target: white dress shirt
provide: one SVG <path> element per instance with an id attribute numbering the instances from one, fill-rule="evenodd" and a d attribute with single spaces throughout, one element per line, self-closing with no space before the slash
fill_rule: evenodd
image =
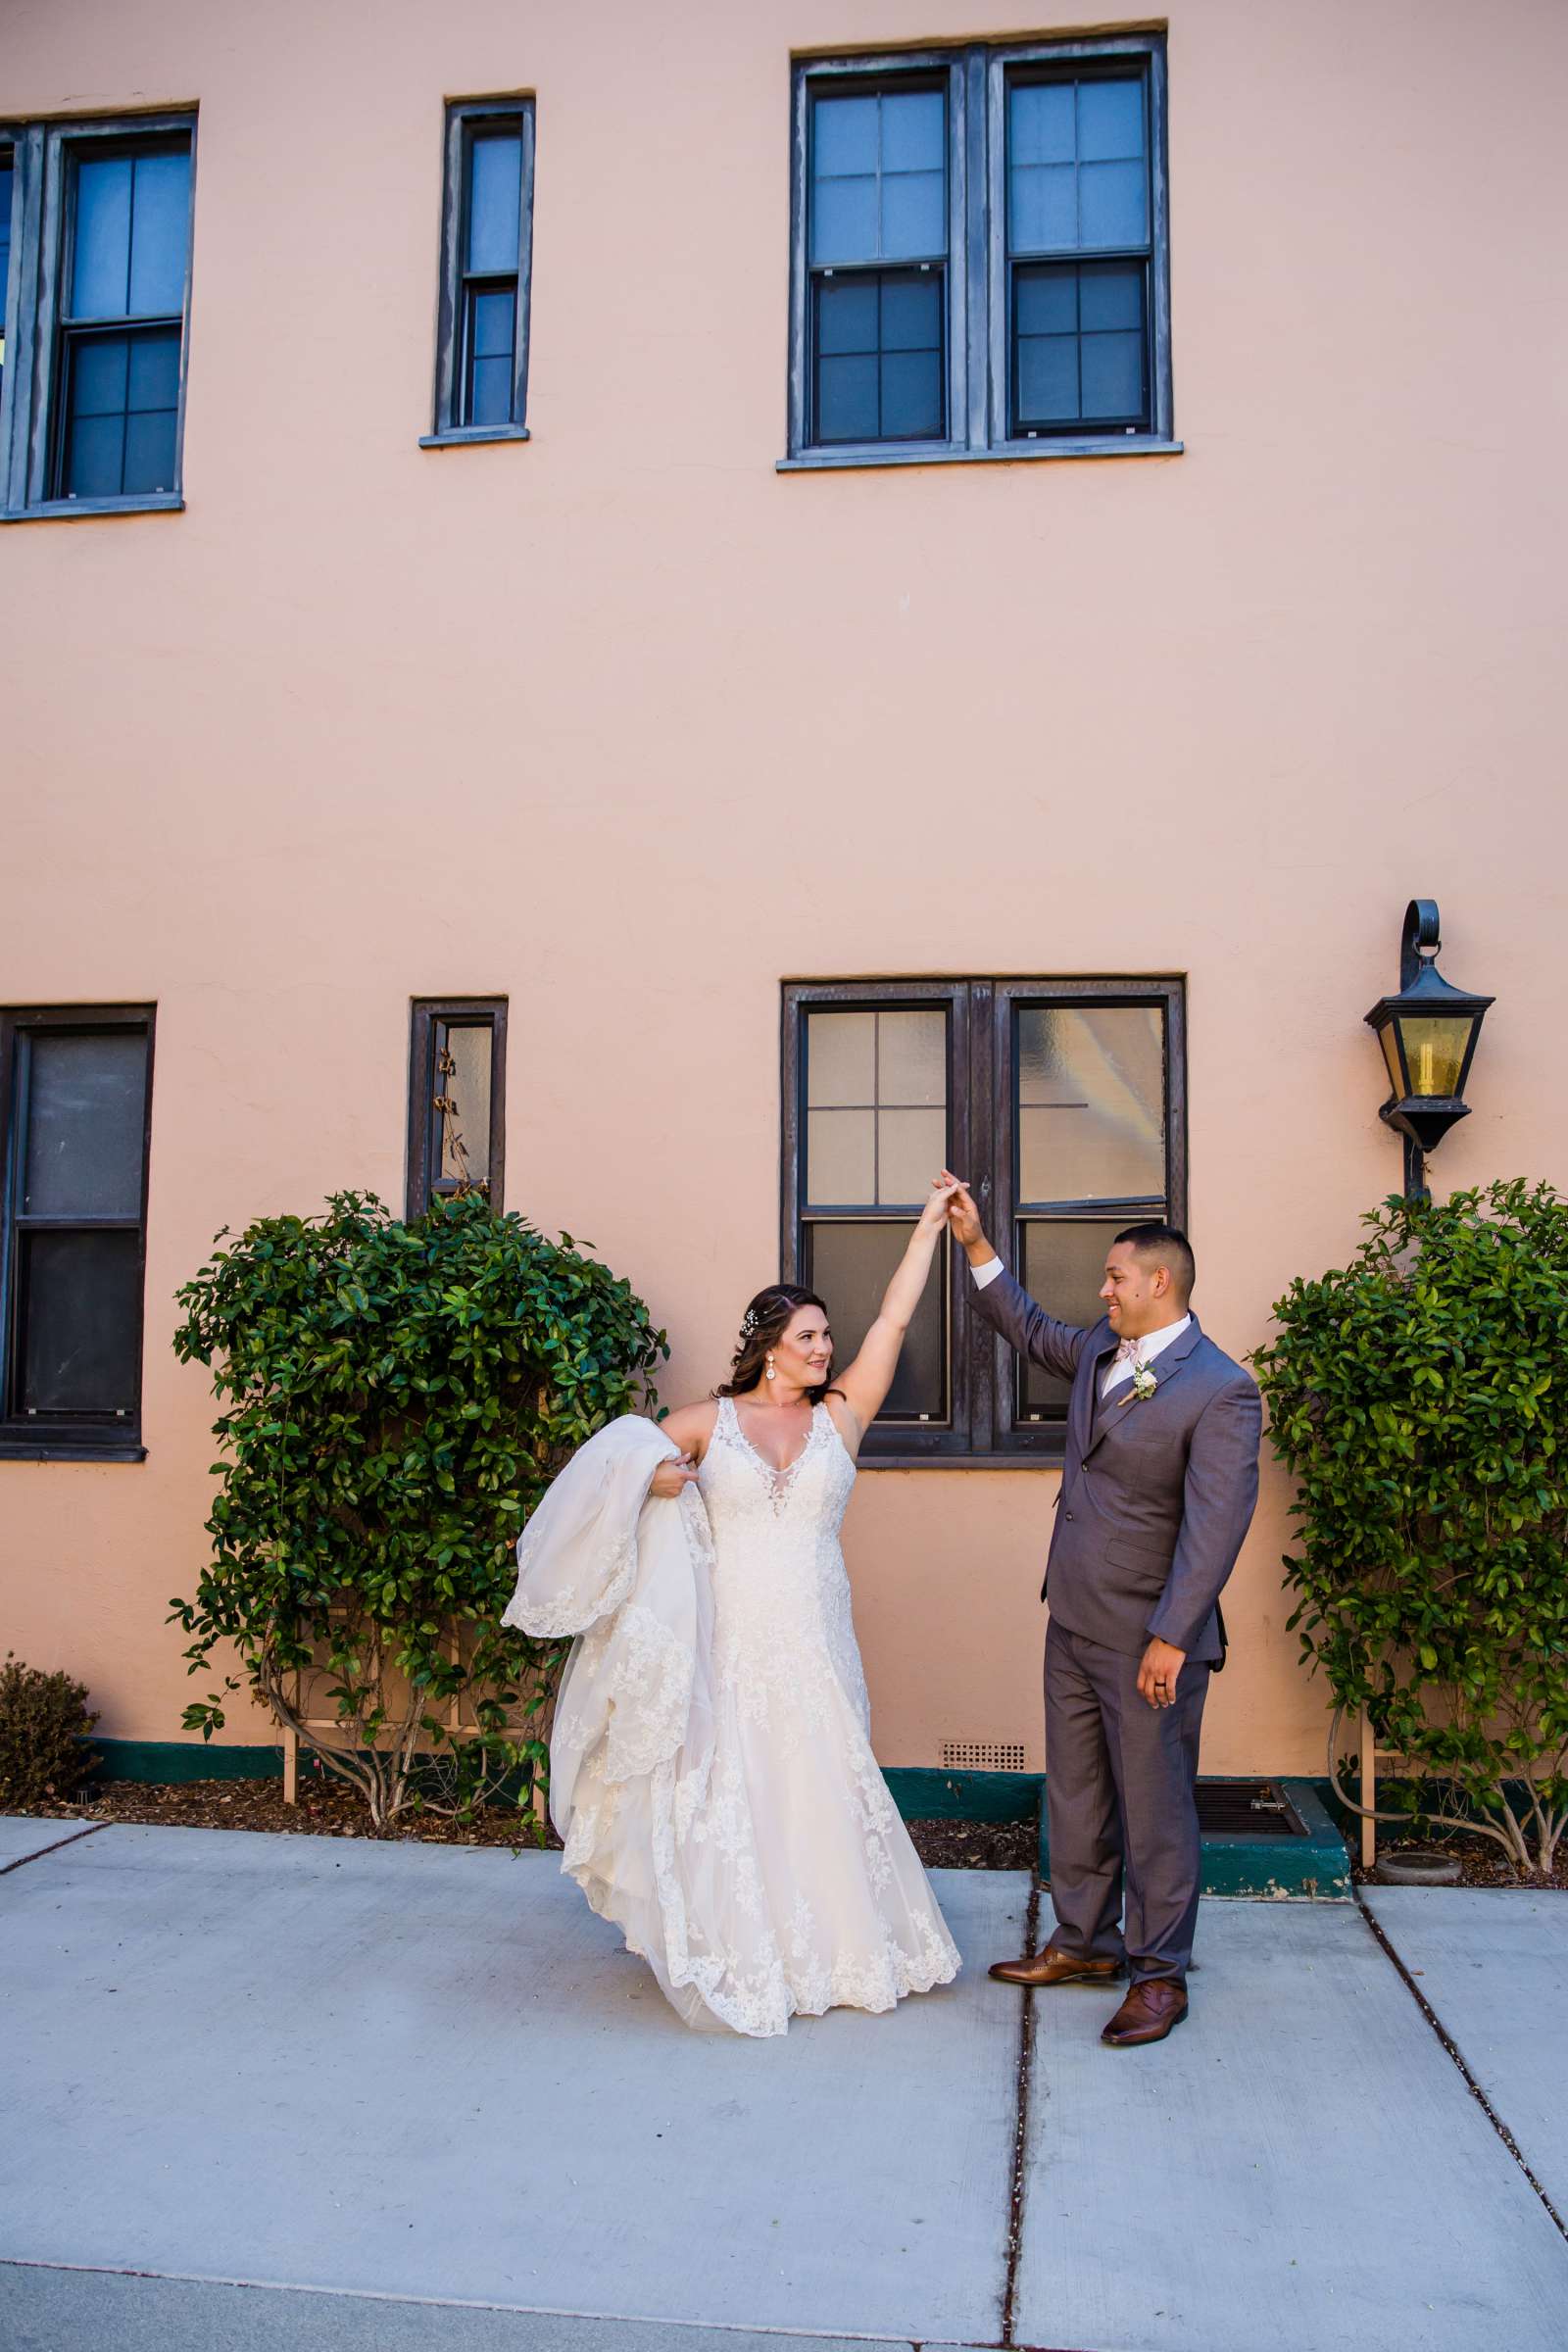
<path id="1" fill-rule="evenodd" d="M 1192 1319 L 1189 1312 L 1175 1322 L 1143 1336 L 1135 1345 L 1136 1354 L 1129 1356 L 1120 1352 L 1111 1360 L 1102 1379 L 1101 1396 L 1102 1400 L 1116 1387 L 1132 1378 L 1135 1368 L 1149 1363 L 1173 1343 L 1190 1325 Z M 1001 1256 L 994 1256 L 980 1266 L 971 1269 L 976 1288 L 984 1289 L 1004 1270 Z"/>

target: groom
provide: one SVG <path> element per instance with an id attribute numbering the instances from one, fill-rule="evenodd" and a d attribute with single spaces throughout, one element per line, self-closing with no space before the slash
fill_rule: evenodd
<path id="1" fill-rule="evenodd" d="M 1127 1966 L 1131 1988 L 1101 2036 L 1111 2047 L 1160 2041 L 1188 2012 L 1186 1983 L 1201 1879 L 1196 1785 L 1201 1717 L 1211 1670 L 1223 1663 L 1223 1629 L 1216 1603 L 1247 1533 L 1256 1501 L 1261 1407 L 1252 1378 L 1201 1333 L 1188 1306 L 1196 1268 L 1186 1236 L 1166 1224 L 1134 1225 L 1114 1237 L 1104 1263 L 1104 1318 L 1088 1331 L 1054 1320 L 1025 1294 L 987 1242 L 972 1197 L 961 1186 L 949 1204 L 950 1224 L 972 1268 L 978 1312 L 1019 1351 L 1071 1384 L 1064 1466 L 1047 1573 L 1051 1606 L 1045 1659 L 1046 1779 L 1054 1936 L 1037 1958 L 995 1963 L 991 1976 L 1030 1987 L 1111 1983 Z"/>

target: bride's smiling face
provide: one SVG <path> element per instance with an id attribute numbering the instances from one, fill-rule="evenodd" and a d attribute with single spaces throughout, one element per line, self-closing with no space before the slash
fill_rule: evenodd
<path id="1" fill-rule="evenodd" d="M 818 1387 L 826 1380 L 832 1359 L 832 1336 L 825 1313 L 813 1306 L 798 1308 L 772 1349 L 777 1377 L 803 1388 Z"/>

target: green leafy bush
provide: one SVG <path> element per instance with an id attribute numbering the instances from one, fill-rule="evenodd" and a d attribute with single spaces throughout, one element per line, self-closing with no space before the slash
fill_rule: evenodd
<path id="1" fill-rule="evenodd" d="M 1549 1186 L 1513 1181 L 1454 1194 L 1446 1203 L 1393 1199 L 1363 1220 L 1371 1231 L 1347 1268 L 1294 1284 L 1275 1309 L 1280 1335 L 1254 1357 L 1277 1453 L 1298 1481 L 1298 1554 L 1285 1562 L 1299 1600 L 1290 1622 L 1326 1676 L 1341 1717 L 1365 1706 L 1380 1743 L 1402 1754 L 1438 1796 L 1420 1809 L 1432 1821 L 1483 1830 L 1522 1868 L 1548 1874 L 1568 1813 L 1568 1206 Z"/>
<path id="2" fill-rule="evenodd" d="M 464 1193 L 405 1225 L 370 1195 L 334 1195 L 321 1217 L 259 1220 L 181 1290 L 177 1353 L 213 1368 L 224 1458 L 208 1529 L 215 1544 L 192 1598 L 170 1603 L 193 1642 L 185 1654 L 195 1674 L 220 1643 L 233 1643 L 250 1686 L 324 1763 L 362 1791 L 377 1829 L 414 1804 L 464 1812 L 508 1779 L 525 1805 L 548 1763 L 539 1724 L 565 1650 L 501 1628 L 520 1527 L 567 1454 L 613 1415 L 654 1404 L 650 1374 L 668 1348 L 631 1289 L 564 1237 L 557 1248 L 515 1214 L 494 1215 L 478 1192 Z M 185 1709 L 184 1724 L 209 1738 L 225 1721 L 222 1691 Z"/>
<path id="3" fill-rule="evenodd" d="M 86 1744 L 100 1715 L 87 1711 L 87 1689 L 62 1672 L 46 1673 L 20 1663 L 10 1651 L 0 1669 L 0 1810 L 23 1810 L 74 1798 L 101 1761 Z"/>

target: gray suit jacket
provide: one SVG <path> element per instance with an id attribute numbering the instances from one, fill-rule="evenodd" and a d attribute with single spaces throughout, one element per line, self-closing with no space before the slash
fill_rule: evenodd
<path id="1" fill-rule="evenodd" d="M 1261 1411 L 1259 1391 L 1249 1373 L 1202 1334 L 1197 1320 L 1153 1361 L 1156 1391 L 1147 1401 L 1133 1400 L 1131 1385 L 1118 1388 L 1095 1414 L 1100 1380 L 1118 1344 L 1107 1320 L 1086 1331 L 1051 1318 L 1005 1271 L 973 1296 L 973 1308 L 1018 1350 L 1072 1383 L 1063 1479 L 1042 1594 L 1063 1627 L 1114 1649 L 1140 1653 L 1152 1636 L 1161 1637 L 1197 1660 L 1217 1661 L 1223 1653 L 1215 1607 L 1250 1526 L 1257 1496 Z"/>

